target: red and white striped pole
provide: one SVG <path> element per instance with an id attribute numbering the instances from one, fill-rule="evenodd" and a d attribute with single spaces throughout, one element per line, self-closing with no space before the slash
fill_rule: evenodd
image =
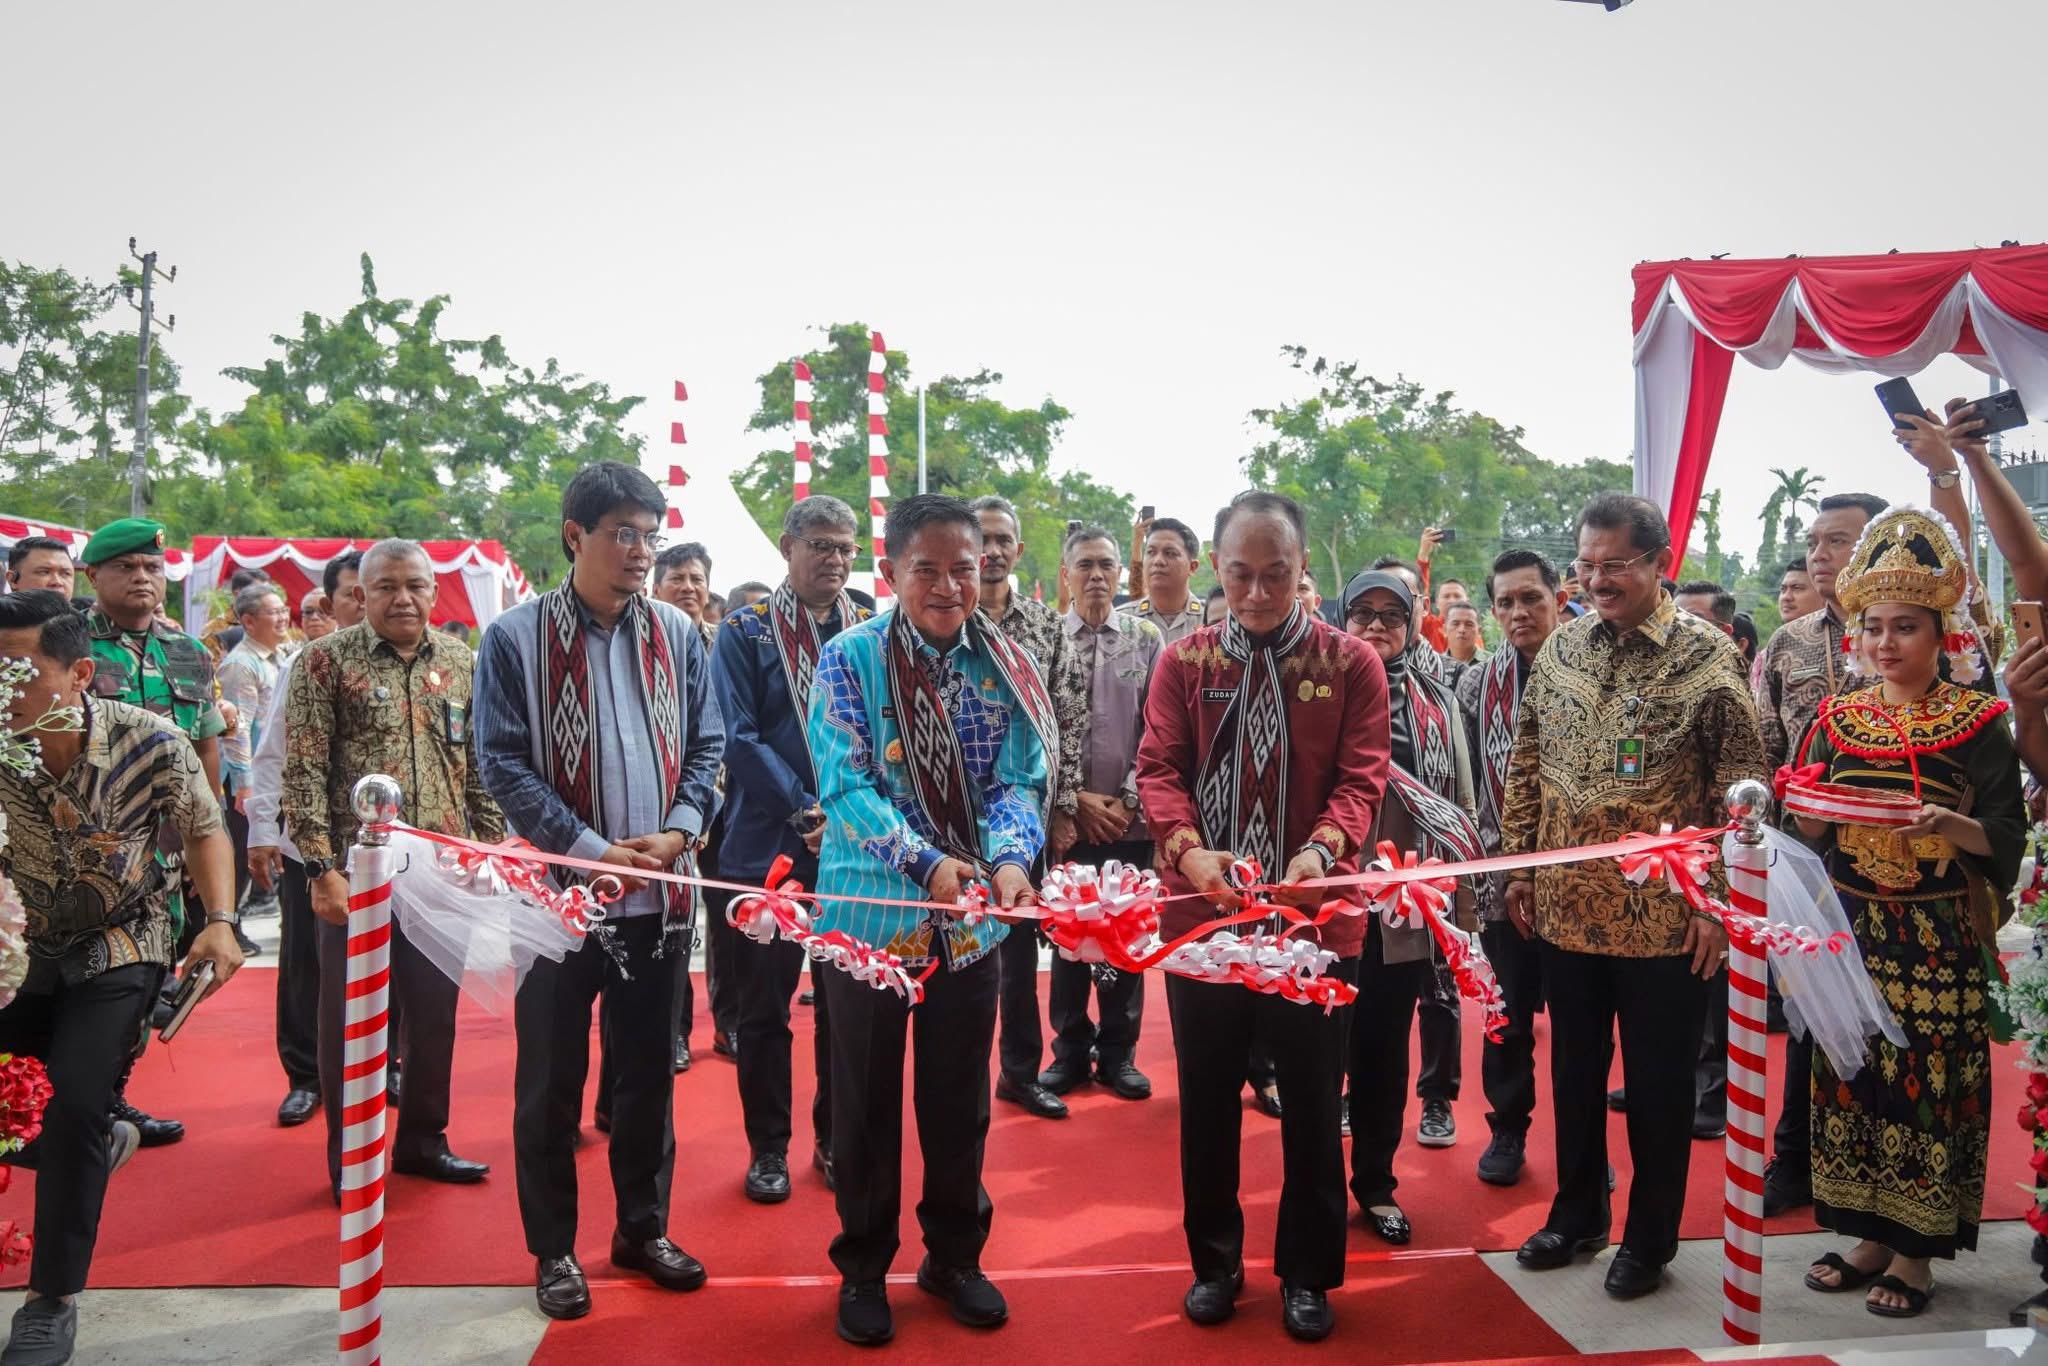
<path id="1" fill-rule="evenodd" d="M 811 406 L 813 401 L 812 373 L 807 363 L 801 360 L 792 360 L 793 385 L 794 463 L 793 502 L 809 497 L 813 463 L 812 446 L 813 439 Z"/>
<path id="2" fill-rule="evenodd" d="M 400 810 L 400 788 L 392 778 L 375 773 L 357 781 L 351 799 L 361 826 L 350 857 L 344 1005 L 339 1294 L 339 1353 L 342 1366 L 376 1366 L 380 1361 L 386 1147 L 387 1030 L 391 952 L 390 905 L 394 854 L 386 841 Z"/>
<path id="3" fill-rule="evenodd" d="M 885 553 L 884 540 L 887 499 L 889 495 L 885 377 L 887 361 L 883 336 L 877 331 L 871 333 L 867 404 L 867 417 L 872 545 L 875 562 L 873 592 L 878 604 L 892 594 L 878 567 Z"/>
<path id="4" fill-rule="evenodd" d="M 681 465 L 672 463 L 669 468 L 667 508 L 665 522 L 670 531 L 682 530 L 685 521 L 679 505 L 681 491 L 688 481 L 688 475 Z M 672 445 L 686 445 L 685 425 L 679 420 L 672 420 L 670 438 Z M 674 383 L 674 402 L 681 403 L 688 400 L 687 390 L 683 381 L 677 379 Z"/>
<path id="5" fill-rule="evenodd" d="M 1762 947 L 1753 936 L 1729 936 L 1729 1001 L 1726 1078 L 1727 1112 L 1724 1235 L 1723 1331 L 1735 1345 L 1755 1345 L 1761 1340 L 1764 1169 L 1766 1154 L 1765 1102 L 1768 969 Z M 1745 781 L 1729 788 L 1725 804 L 1737 827 L 1727 860 L 1730 908 L 1742 915 L 1766 919 L 1769 852 L 1761 829 L 1770 809 L 1770 790 L 1758 781 Z"/>

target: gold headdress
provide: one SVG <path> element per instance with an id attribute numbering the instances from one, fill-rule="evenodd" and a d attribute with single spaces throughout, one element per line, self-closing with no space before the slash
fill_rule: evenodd
<path id="1" fill-rule="evenodd" d="M 1837 575 L 1837 594 L 1849 621 L 1850 638 L 1844 645 L 1855 661 L 1854 639 L 1860 632 L 1862 610 L 1874 603 L 1902 603 L 1928 608 L 1941 619 L 1952 681 L 1966 685 L 1981 676 L 1977 637 L 1966 610 L 1971 590 L 1970 570 L 1952 528 L 1937 513 L 1901 504 L 1888 510 L 1868 523 L 1845 568 Z"/>

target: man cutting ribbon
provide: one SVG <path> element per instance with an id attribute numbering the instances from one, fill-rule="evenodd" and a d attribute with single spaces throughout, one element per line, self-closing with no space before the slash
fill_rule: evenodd
<path id="1" fill-rule="evenodd" d="M 989 918 L 966 919 L 928 908 L 871 905 L 833 897 L 888 898 L 953 905 L 977 878 L 989 881 L 998 909 L 1035 901 L 1027 872 L 1042 848 L 1057 736 L 1050 698 L 1032 661 L 976 609 L 982 528 L 967 503 L 942 495 L 916 495 L 889 510 L 881 571 L 897 597 L 896 609 L 841 631 L 822 646 L 809 699 L 807 735 L 826 823 L 820 854 L 818 932 L 842 931 L 930 972 L 914 1017 L 903 999 L 832 972 L 822 982 L 832 1020 L 831 1119 L 840 1232 L 830 1250 L 842 1276 L 837 1330 L 849 1342 L 878 1345 L 894 1336 L 884 1282 L 899 1242 L 904 1056 L 908 1034 L 916 1037 L 916 1097 L 925 1182 L 918 1212 L 928 1253 L 916 1276 L 921 1289 L 947 1300 L 957 1320 L 989 1328 L 1006 1321 L 1007 1303 L 978 1266 L 993 1214 L 981 1177 L 990 1110 L 989 1062 L 999 985 L 994 950 L 1008 927 Z"/>

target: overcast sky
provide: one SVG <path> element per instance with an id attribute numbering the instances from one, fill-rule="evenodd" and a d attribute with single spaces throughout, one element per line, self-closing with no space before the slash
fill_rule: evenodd
<path id="1" fill-rule="evenodd" d="M 1057 457 L 1195 520 L 1237 489 L 1249 409 L 1293 394 L 1283 343 L 1405 374 L 1510 424 L 1550 459 L 1625 458 L 1632 442 L 1629 269 L 1641 259 L 1946 249 L 2044 237 L 2038 60 L 2048 41 L 2048 6 L 2032 0 L 1641 0 L 1617 13 L 1563 0 L 1353 0 L 1324 4 L 639 4 L 115 5 L 76 1 L 9 9 L 9 147 L 0 254 L 107 276 L 132 232 L 179 266 L 172 346 L 200 403 L 231 408 L 243 393 L 219 368 L 259 361 L 302 309 L 345 310 L 367 249 L 386 294 L 452 293 L 451 333 L 501 333 L 517 358 L 545 357 L 643 395 L 652 467 L 665 467 L 670 379 L 688 381 L 689 464 L 700 474 L 745 460 L 756 373 L 811 344 L 810 325 L 858 318 L 880 328 L 926 375 L 994 366 L 1017 404 L 1051 395 L 1075 412 Z M 1738 364 L 1708 485 L 1726 489 L 1730 548 L 1751 548 L 1771 465 L 1813 465 L 1834 489 L 1918 496 L 1925 483 L 1891 444 L 1868 383 L 1789 365 L 1774 374 Z M 1947 360 L 1917 386 L 1929 402 L 1985 381 Z"/>

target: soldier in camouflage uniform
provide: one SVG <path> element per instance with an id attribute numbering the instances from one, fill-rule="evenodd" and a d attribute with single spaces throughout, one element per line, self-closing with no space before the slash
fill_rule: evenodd
<path id="1" fill-rule="evenodd" d="M 97 600 L 85 618 L 95 666 L 93 696 L 136 705 L 172 721 L 194 744 L 213 792 L 220 792 L 219 738 L 227 726 L 218 707 L 212 660 L 198 641 L 155 618 L 165 596 L 164 527 L 147 519 L 131 518 L 112 522 L 95 533 L 80 554 Z M 146 1147 L 179 1141 L 185 1131 L 178 1121 L 152 1118 L 126 1102 L 125 1072 L 115 1094 L 114 1117 L 136 1123 Z M 185 925 L 182 853 L 172 832 L 158 849 L 172 888 L 169 906 L 181 953 L 195 927 Z"/>

